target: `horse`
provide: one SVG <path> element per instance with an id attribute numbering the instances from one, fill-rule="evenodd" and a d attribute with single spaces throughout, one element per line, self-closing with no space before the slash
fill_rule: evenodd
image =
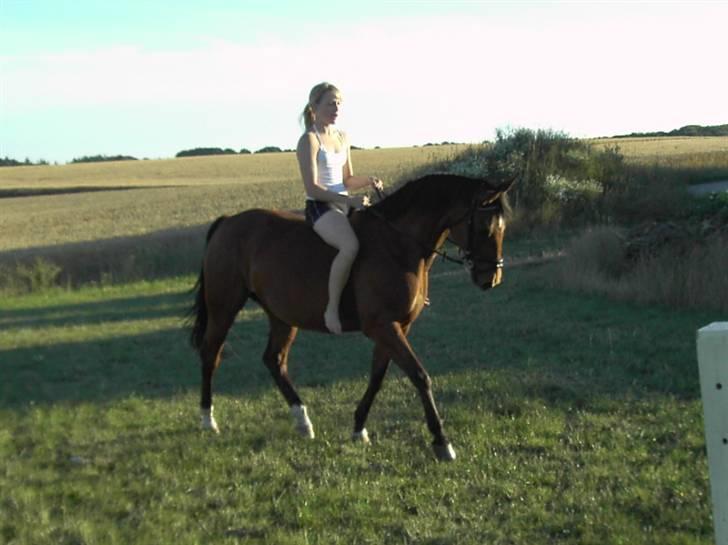
<path id="1" fill-rule="evenodd" d="M 432 393 L 432 381 L 406 338 L 412 326 L 424 308 L 427 297 L 429 269 L 448 238 L 460 250 L 473 282 L 484 291 L 502 282 L 503 264 L 502 249 L 508 206 L 506 193 L 514 181 L 492 181 L 448 174 L 433 174 L 409 181 L 370 207 L 351 213 L 350 220 L 359 240 L 359 250 L 341 299 L 340 314 L 343 332 L 361 332 L 374 343 L 369 384 L 355 411 L 353 440 L 369 444 L 365 421 L 392 359 L 401 368 L 419 392 L 437 460 L 455 460 L 455 451 L 445 435 Z M 288 354 L 299 329 L 328 333 L 323 317 L 328 295 L 327 288 L 329 269 L 336 250 L 324 243 L 298 213 L 252 208 L 232 216 L 220 216 L 209 227 L 201 272 L 193 290 L 196 296 L 190 312 L 192 323 L 190 339 L 201 360 L 202 374 L 200 410 L 202 427 L 219 433 L 212 402 L 212 376 L 220 364 L 225 337 L 248 298 L 257 302 L 267 315 L 270 329 L 263 360 L 289 407 L 299 434 L 312 439 L 315 435 L 308 413 L 288 375 Z"/>

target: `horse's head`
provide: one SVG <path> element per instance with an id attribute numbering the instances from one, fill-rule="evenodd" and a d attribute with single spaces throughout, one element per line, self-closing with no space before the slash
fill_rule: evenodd
<path id="1" fill-rule="evenodd" d="M 495 187 L 486 183 L 480 187 L 470 205 L 468 213 L 451 226 L 449 239 L 461 250 L 465 262 L 470 272 L 472 281 L 479 287 L 484 290 L 497 286 L 502 281 L 503 267 L 502 247 L 506 225 L 506 214 L 509 209 L 506 194 L 516 180 L 512 179 Z"/>

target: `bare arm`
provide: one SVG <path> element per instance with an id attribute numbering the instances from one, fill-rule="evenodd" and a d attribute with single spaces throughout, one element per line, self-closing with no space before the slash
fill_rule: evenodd
<path id="1" fill-rule="evenodd" d="M 381 180 L 373 176 L 355 176 L 353 172 L 353 166 L 351 156 L 351 151 L 347 134 L 342 133 L 347 151 L 347 160 L 343 168 L 343 182 L 348 191 L 353 191 L 364 188 L 377 187 L 381 190 L 383 187 Z"/>

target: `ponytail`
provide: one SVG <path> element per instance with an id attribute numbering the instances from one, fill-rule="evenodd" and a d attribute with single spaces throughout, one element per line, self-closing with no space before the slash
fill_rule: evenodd
<path id="1" fill-rule="evenodd" d="M 313 127 L 314 121 L 314 115 L 312 106 L 308 103 L 307 103 L 301 115 L 301 119 L 307 131 Z"/>

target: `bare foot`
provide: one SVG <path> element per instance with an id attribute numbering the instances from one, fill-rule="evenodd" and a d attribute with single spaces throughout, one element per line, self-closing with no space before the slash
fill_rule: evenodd
<path id="1" fill-rule="evenodd" d="M 342 327 L 338 315 L 337 311 L 331 311 L 327 310 L 324 315 L 324 319 L 326 327 L 332 334 L 339 335 L 342 333 Z"/>

